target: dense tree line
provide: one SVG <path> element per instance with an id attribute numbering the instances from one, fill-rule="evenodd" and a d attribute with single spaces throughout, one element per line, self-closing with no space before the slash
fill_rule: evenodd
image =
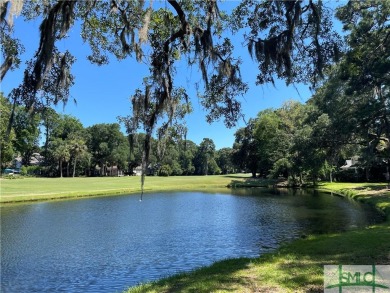
<path id="1" fill-rule="evenodd" d="M 360 2 L 350 2 L 336 11 L 336 17 L 344 24 L 346 49 L 338 62 L 327 68 L 324 73 L 324 78 L 315 91 L 314 95 L 303 105 L 296 102 L 288 102 L 278 109 L 268 109 L 260 112 L 256 118 L 250 121 L 247 126 L 236 132 L 233 159 L 237 162 L 242 162 L 243 166 L 254 175 L 277 177 L 283 175 L 299 185 L 305 180 L 315 181 L 320 178 L 332 181 L 337 170 L 351 157 L 357 158 L 358 162 L 349 172 L 337 172 L 336 177 L 341 180 L 384 180 L 389 177 L 390 160 L 390 29 L 388 21 L 390 13 L 390 5 L 388 1 L 380 1 Z"/>
<path id="2" fill-rule="evenodd" d="M 139 132 L 131 137 L 122 133 L 118 123 L 106 124 L 98 124 L 85 128 L 77 118 L 67 115 L 60 115 L 48 107 L 42 115 L 27 113 L 23 107 L 16 107 L 15 118 L 8 143 L 1 143 L 1 155 L 2 169 L 9 167 L 15 167 L 15 158 L 21 159 L 24 172 L 44 176 L 109 176 L 121 174 L 126 175 L 132 175 L 134 169 L 140 166 L 142 162 L 143 147 L 145 140 L 145 134 Z M 152 138 L 150 161 L 147 170 L 148 175 L 170 176 L 175 175 L 206 175 L 228 173 L 236 171 L 230 159 L 231 149 L 227 148 L 217 151 L 213 139 L 206 138 L 198 145 L 191 141 L 178 138 L 171 138 L 163 144 L 157 139 Z M 5 97 L 1 95 L 1 127 L 1 140 L 5 141 L 7 121 L 11 112 L 12 105 Z M 38 162 L 31 161 L 31 157 L 38 152 L 42 159 Z"/>
<path id="3" fill-rule="evenodd" d="M 151 2 L 106 0 L 102 1 L 54 1 L 42 2 L 36 1 L 10 0 L 1 2 L 2 13 L 0 17 L 3 61 L 0 70 L 2 80 L 8 71 L 19 67 L 23 44 L 13 36 L 13 18 L 21 14 L 25 20 L 41 20 L 39 45 L 33 57 L 29 60 L 20 85 L 11 92 L 10 99 L 13 105 L 25 105 L 30 111 L 39 112 L 46 107 L 61 102 L 67 102 L 74 79 L 71 69 L 75 60 L 70 50 L 61 52 L 57 46 L 68 34 L 72 27 L 80 26 L 82 40 L 90 46 L 91 53 L 87 58 L 93 63 L 100 65 L 107 64 L 113 56 L 120 60 L 131 58 L 147 66 L 149 73 L 132 96 L 132 114 L 127 119 L 127 133 L 134 136 L 141 127 L 145 135 L 142 160 L 143 171 L 150 164 L 152 138 L 157 137 L 159 141 L 164 141 L 169 128 L 181 125 L 185 116 L 191 111 L 188 95 L 185 88 L 176 83 L 180 63 L 198 67 L 201 74 L 197 84 L 199 98 L 207 113 L 206 117 L 209 122 L 223 119 L 227 127 L 233 127 L 242 116 L 239 98 L 246 93 L 248 86 L 240 75 L 241 58 L 234 55 L 234 43 L 223 33 L 230 29 L 234 34 L 245 28 L 244 39 L 252 56 L 259 65 L 258 84 L 274 82 L 274 76 L 285 79 L 287 83 L 305 81 L 315 83 L 322 74 L 324 68 L 336 58 L 340 45 L 340 37 L 333 31 L 330 12 L 321 1 L 242 1 L 234 11 L 222 11 L 219 2 L 213 0 L 203 1 L 169 0 L 162 5 Z M 200 159 L 212 165 L 214 160 L 208 155 Z M 12 128 L 7 127 L 7 139 Z M 209 165 L 201 172 L 208 173 Z"/>
<path id="4" fill-rule="evenodd" d="M 347 157 L 358 156 L 365 178 L 379 177 L 390 168 L 389 140 L 390 136 L 389 107 L 390 30 L 389 25 L 390 5 L 389 1 L 348 1 L 336 10 L 321 1 L 259 1 L 243 0 L 231 11 L 221 11 L 217 1 L 167 1 L 165 7 L 145 5 L 144 1 L 3 1 L 0 20 L 3 61 L 0 72 L 2 81 L 8 71 L 18 68 L 23 46 L 13 35 L 13 16 L 21 14 L 26 20 L 41 19 L 39 48 L 27 65 L 23 79 L 2 104 L 2 120 L 7 126 L 2 128 L 2 165 L 16 152 L 21 153 L 26 163 L 36 150 L 38 126 L 42 122 L 45 135 L 44 156 L 47 166 L 55 166 L 62 175 L 76 174 L 84 161 L 99 168 L 100 176 L 111 172 L 114 165 L 123 168 L 141 163 L 143 172 L 150 168 L 161 175 L 177 174 L 207 174 L 231 171 L 236 168 L 265 176 L 278 176 L 282 174 L 298 184 L 308 179 L 315 181 L 321 177 L 333 178 L 334 172 Z M 56 46 L 74 25 L 80 25 L 82 39 L 90 45 L 91 53 L 87 58 L 93 63 L 100 65 L 109 63 L 109 55 L 118 59 L 133 58 L 147 66 L 150 73 L 132 96 L 132 115 L 121 117 L 120 122 L 125 124 L 127 136 L 119 138 L 119 125 L 98 126 L 94 130 L 79 128 L 74 120 L 57 127 L 55 114 L 51 117 L 51 105 L 68 101 L 70 88 L 74 83 L 71 67 L 75 60 L 70 51 L 60 52 Z M 201 79 L 197 82 L 198 96 L 207 113 L 205 118 L 210 122 L 223 118 L 227 127 L 232 127 L 242 117 L 239 97 L 245 95 L 248 88 L 240 73 L 241 59 L 234 55 L 234 43 L 223 33 L 229 28 L 234 33 L 241 32 L 253 61 L 258 64 L 257 84 L 274 83 L 276 78 L 284 79 L 287 84 L 298 82 L 311 83 L 314 94 L 305 106 L 290 101 L 279 109 L 268 109 L 261 112 L 243 128 L 237 131 L 233 149 L 220 150 L 217 157 L 211 140 L 206 139 L 198 146 L 187 143 L 183 119 L 192 110 L 186 89 L 175 83 L 180 61 L 199 68 Z M 346 34 L 344 40 L 333 28 L 334 16 L 342 22 Z M 100 133 L 96 138 L 91 132 Z"/>

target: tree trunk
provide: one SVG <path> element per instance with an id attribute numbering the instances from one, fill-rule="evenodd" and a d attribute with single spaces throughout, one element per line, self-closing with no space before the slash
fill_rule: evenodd
<path id="1" fill-rule="evenodd" d="M 49 133 L 47 125 L 46 124 L 45 138 L 46 137 L 45 141 L 45 145 L 44 147 L 45 151 L 44 152 L 45 156 L 44 160 L 45 158 L 45 165 L 48 165 L 48 147 Z"/>
<path id="2" fill-rule="evenodd" d="M 12 66 L 14 62 L 14 58 L 10 56 L 7 56 L 3 63 L 1 64 L 0 69 L 0 81 L 2 81 L 8 71 Z"/>
<path id="3" fill-rule="evenodd" d="M 61 179 L 63 177 L 62 164 L 62 159 L 59 160 L 60 175 Z"/>
<path id="4" fill-rule="evenodd" d="M 368 183 L 369 180 L 369 176 L 370 178 L 369 174 L 370 172 L 369 171 L 369 167 L 366 167 L 365 171 L 367 172 L 365 172 L 366 176 L 366 180 Z M 355 168 L 355 173 L 357 173 L 357 171 Z M 356 175 L 357 177 L 357 174 Z"/>
<path id="5" fill-rule="evenodd" d="M 77 161 L 77 157 L 75 157 L 73 169 L 73 174 L 72 176 L 74 179 L 75 175 L 76 165 Z"/>
<path id="6" fill-rule="evenodd" d="M 13 104 L 11 114 L 9 119 L 7 128 L 6 133 L 5 139 L 7 143 L 9 141 L 9 137 L 12 129 L 12 127 L 14 120 L 16 105 L 16 98 L 13 99 Z"/>
<path id="7" fill-rule="evenodd" d="M 48 164 L 48 158 L 49 136 L 49 123 L 48 123 L 46 115 L 45 116 L 44 122 L 45 132 L 45 137 L 44 154 L 44 165 L 47 166 Z"/>
<path id="8" fill-rule="evenodd" d="M 333 181 L 332 171 L 330 171 L 329 174 L 330 183 L 334 182 Z"/>

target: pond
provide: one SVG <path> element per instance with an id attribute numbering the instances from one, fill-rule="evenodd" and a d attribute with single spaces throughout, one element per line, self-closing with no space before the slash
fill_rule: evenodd
<path id="1" fill-rule="evenodd" d="M 147 194 L 141 203 L 138 196 L 117 196 L 2 206 L 1 211 L 1 292 L 119 292 L 130 286 L 164 277 L 178 272 L 187 271 L 227 258 L 258 256 L 277 247 L 283 242 L 308 234 L 340 231 L 370 224 L 382 220 L 372 209 L 347 199 L 313 191 L 289 190 L 272 191 L 258 188 L 252 189 L 226 190 L 226 193 L 206 193 L 194 192 Z"/>

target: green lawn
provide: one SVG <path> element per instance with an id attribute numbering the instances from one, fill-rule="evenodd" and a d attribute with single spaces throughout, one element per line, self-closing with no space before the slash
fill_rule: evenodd
<path id="1" fill-rule="evenodd" d="M 1 190 L 0 203 L 36 200 L 44 200 L 66 198 L 101 195 L 108 195 L 132 193 L 136 194 L 141 192 L 139 175 L 130 177 L 98 177 L 76 178 L 26 178 L 18 177 L 21 179 L 0 179 Z M 249 178 L 249 174 L 236 174 L 238 175 L 197 176 L 146 177 L 145 190 L 147 192 L 169 191 L 182 190 L 208 190 L 218 188 L 224 188 L 234 180 L 239 181 Z"/>

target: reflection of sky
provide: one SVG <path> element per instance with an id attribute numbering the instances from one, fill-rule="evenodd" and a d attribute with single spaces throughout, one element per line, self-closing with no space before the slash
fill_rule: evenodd
<path id="1" fill-rule="evenodd" d="M 365 225 L 365 215 L 361 207 L 341 198 L 323 194 L 314 195 L 300 191 L 283 190 L 272 194 L 263 189 L 237 189 L 239 195 L 194 193 L 148 194 L 141 203 L 138 196 L 117 196 L 53 202 L 14 205 L 1 208 L 2 291 L 22 292 L 64 290 L 68 292 L 112 292 L 140 282 L 156 279 L 181 271 L 203 266 L 222 259 L 237 257 L 254 257 L 303 234 L 348 228 L 349 224 Z"/>

